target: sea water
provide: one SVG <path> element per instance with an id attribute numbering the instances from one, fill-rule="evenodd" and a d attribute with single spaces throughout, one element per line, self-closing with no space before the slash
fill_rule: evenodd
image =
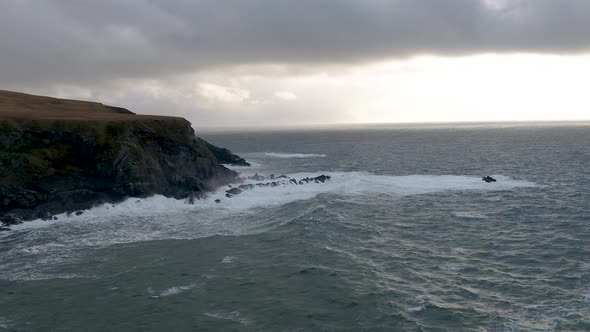
<path id="1" fill-rule="evenodd" d="M 389 126 L 299 131 L 207 133 L 200 135 L 217 145 L 227 147 L 252 163 L 252 167 L 232 167 L 244 176 L 272 174 L 300 178 L 325 174 L 333 178 L 325 183 L 254 188 L 232 198 L 225 197 L 226 186 L 194 204 L 158 196 L 96 207 L 79 216 L 60 215 L 57 221 L 30 221 L 0 234 L 0 331 L 362 331 L 590 331 L 590 125 L 574 124 L 397 127 Z M 494 184 L 480 181 L 486 174 L 498 179 Z"/>

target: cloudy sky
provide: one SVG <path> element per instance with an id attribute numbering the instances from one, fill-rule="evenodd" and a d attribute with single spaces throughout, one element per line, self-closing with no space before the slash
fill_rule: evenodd
<path id="1" fill-rule="evenodd" d="M 129 108 L 138 113 L 186 116 L 196 128 L 223 126 L 262 126 L 380 122 L 500 121 L 519 120 L 590 120 L 590 98 L 586 87 L 590 74 L 590 0 L 580 0 L 99 0 L 1 0 L 0 5 L 0 88 L 70 98 L 93 100 Z"/>

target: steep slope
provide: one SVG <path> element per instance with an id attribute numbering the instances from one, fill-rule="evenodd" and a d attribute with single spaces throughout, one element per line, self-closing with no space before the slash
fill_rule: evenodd
<path id="1" fill-rule="evenodd" d="M 208 147 L 208 143 L 196 137 L 189 122 L 181 118 L 157 116 L 136 115 L 124 109 L 88 102 L 66 100 L 0 91 L 0 222 L 7 224 L 14 222 L 14 217 L 22 219 L 49 218 L 54 214 L 83 209 L 105 202 L 116 202 L 128 197 L 139 197 L 157 194 L 178 198 L 197 196 L 235 179 L 236 173 L 223 167 Z"/>

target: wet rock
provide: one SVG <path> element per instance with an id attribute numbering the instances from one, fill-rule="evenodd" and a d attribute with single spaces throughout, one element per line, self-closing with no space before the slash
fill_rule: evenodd
<path id="1" fill-rule="evenodd" d="M 484 176 L 486 177 L 482 177 L 482 181 L 485 181 L 487 183 L 496 182 L 497 180 L 489 176 Z"/>
<path id="2" fill-rule="evenodd" d="M 256 174 L 250 177 L 250 179 L 257 181 L 264 181 L 266 178 L 265 177 L 258 174 L 259 173 L 254 173 Z"/>
<path id="3" fill-rule="evenodd" d="M 15 217 L 9 214 L 5 215 L 0 217 L 0 225 L 16 225 L 22 223 L 22 221 Z"/>
<path id="4" fill-rule="evenodd" d="M 219 199 L 215 199 L 215 203 L 219 204 L 220 202 L 221 204 L 221 200 Z"/>
<path id="5" fill-rule="evenodd" d="M 243 190 L 239 188 L 233 188 L 226 191 L 226 197 L 230 198 L 243 192 Z"/>
<path id="6" fill-rule="evenodd" d="M 237 187 L 237 189 L 244 190 L 253 189 L 255 185 L 253 184 L 242 184 Z"/>
<path id="7" fill-rule="evenodd" d="M 74 215 L 78 216 L 82 215 L 84 212 L 82 211 L 78 211 L 74 213 L 76 214 Z"/>
<path id="8" fill-rule="evenodd" d="M 11 229 L 7 227 L 3 226 L 0 226 L 0 232 L 10 231 Z"/>
<path id="9" fill-rule="evenodd" d="M 139 117 L 124 109 L 92 103 L 76 105 L 76 116 L 84 117 L 84 121 L 71 121 L 60 105 L 57 109 L 43 97 L 0 91 L 1 98 L 20 100 L 25 104 L 15 102 L 15 114 L 19 112 L 19 107 L 26 108 L 29 103 L 46 114 L 58 113 L 57 119 L 43 118 L 17 118 L 9 120 L 9 125 L 5 126 L 6 119 L 0 119 L 0 174 L 0 215 L 13 214 L 20 219 L 29 220 L 40 218 L 52 219 L 52 215 L 89 209 L 99 204 L 120 202 L 130 197 L 140 198 L 157 195 L 178 199 L 183 199 L 195 192 L 208 192 L 235 180 L 238 174 L 224 167 L 219 163 L 227 163 L 246 166 L 247 162 L 225 149 L 214 146 L 197 137 L 189 122 L 181 118 L 162 118 L 146 116 Z M 107 113 L 104 120 L 100 112 Z M 73 101 L 59 101 L 66 104 Z"/>
<path id="10" fill-rule="evenodd" d="M 229 164 L 235 166 L 252 166 L 247 161 L 242 158 L 238 156 L 233 154 L 230 150 L 223 148 L 218 147 L 211 144 L 207 142 L 207 147 L 219 162 L 225 164 Z"/>

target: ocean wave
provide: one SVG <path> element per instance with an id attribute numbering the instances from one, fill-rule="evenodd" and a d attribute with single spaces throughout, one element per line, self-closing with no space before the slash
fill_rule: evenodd
<path id="1" fill-rule="evenodd" d="M 242 317 L 240 312 L 238 311 L 234 311 L 230 312 L 207 312 L 203 315 L 213 318 L 218 319 L 227 320 L 239 323 L 243 325 L 247 325 L 252 324 L 250 320 Z"/>
<path id="2" fill-rule="evenodd" d="M 237 261 L 237 257 L 233 256 L 227 256 L 223 258 L 221 262 L 227 264 L 232 263 L 236 261 Z"/>
<path id="3" fill-rule="evenodd" d="M 0 259 L 0 264 L 5 267 L 0 272 L 0 279 L 18 280 L 81 277 L 87 277 L 82 274 L 70 275 L 56 274 L 52 267 L 83 259 L 87 249 L 100 249 L 111 245 L 169 239 L 192 239 L 220 235 L 241 235 L 261 233 L 284 224 L 285 220 L 275 217 L 268 219 L 258 217 L 260 212 L 266 209 L 273 209 L 293 202 L 312 199 L 319 195 L 333 195 L 342 200 L 358 199 L 365 200 L 369 204 L 375 195 L 390 195 L 392 200 L 402 196 L 436 193 L 447 191 L 504 191 L 522 187 L 534 187 L 534 183 L 497 175 L 498 182 L 490 184 L 481 181 L 480 177 L 456 175 L 413 175 L 407 176 L 377 175 L 365 172 L 322 172 L 331 176 L 331 180 L 324 183 L 311 183 L 300 185 L 286 185 L 274 187 L 255 187 L 231 198 L 225 198 L 225 191 L 230 187 L 224 187 L 193 204 L 161 196 L 155 196 L 143 199 L 131 198 L 119 204 L 105 204 L 85 211 L 81 214 L 58 214 L 58 220 L 46 221 L 38 220 L 12 226 L 13 231 L 0 233 L 0 244 L 9 244 L 9 248 Z M 292 178 L 316 177 L 319 173 L 287 174 Z M 234 259 L 229 256 L 221 261 L 228 263 Z M 253 179 L 245 183 L 256 183 Z M 215 203 L 218 198 L 222 203 Z"/>
<path id="4" fill-rule="evenodd" d="M 477 212 L 469 211 L 459 211 L 457 212 L 453 212 L 452 215 L 456 217 L 462 218 L 473 219 L 486 219 L 488 218 L 485 214 Z"/>
<path id="5" fill-rule="evenodd" d="M 366 172 L 318 172 L 314 173 L 299 173 L 287 174 L 291 178 L 299 179 L 316 176 L 320 173 L 330 175 L 332 180 L 322 183 L 311 183 L 300 185 L 287 184 L 275 187 L 255 187 L 231 198 L 225 198 L 225 191 L 231 187 L 225 186 L 190 205 L 185 201 L 157 195 L 146 198 L 130 198 L 118 204 L 104 204 L 85 211 L 81 214 L 61 214 L 56 216 L 57 220 L 44 221 L 40 219 L 11 227 L 16 230 L 44 227 L 61 224 L 65 221 L 91 223 L 109 222 L 114 217 L 128 218 L 199 213 L 200 217 L 213 216 L 226 216 L 237 213 L 242 213 L 250 209 L 278 206 L 296 201 L 311 199 L 320 194 L 333 194 L 347 196 L 358 196 L 376 194 L 386 194 L 400 196 L 427 194 L 449 191 L 504 191 L 524 187 L 536 187 L 535 183 L 524 180 L 516 180 L 506 176 L 494 175 L 498 182 L 490 184 L 483 182 L 479 177 L 459 175 L 411 175 L 405 176 L 377 175 Z M 467 213 L 455 212 L 455 216 L 481 218 L 486 216 L 475 213 Z M 257 182 L 253 180 L 246 180 L 245 184 Z M 215 203 L 218 199 L 222 203 Z"/>
<path id="6" fill-rule="evenodd" d="M 324 154 L 319 154 L 307 153 L 309 154 L 303 153 L 282 153 L 268 152 L 263 153 L 267 156 L 277 158 L 323 158 L 328 157 Z"/>
<path id="7" fill-rule="evenodd" d="M 164 290 L 159 293 L 159 297 L 164 297 L 174 295 L 176 295 L 189 290 L 195 287 L 197 285 L 193 284 L 188 284 L 190 285 L 179 286 L 175 286 Z"/>

